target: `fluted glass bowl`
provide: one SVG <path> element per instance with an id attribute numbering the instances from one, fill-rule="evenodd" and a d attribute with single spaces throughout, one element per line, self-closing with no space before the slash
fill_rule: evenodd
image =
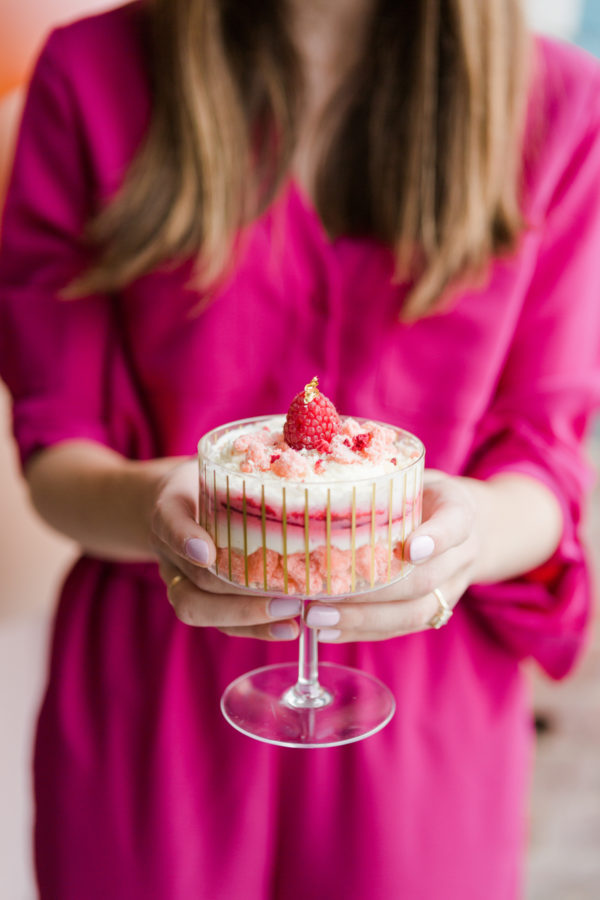
<path id="1" fill-rule="evenodd" d="M 205 434 L 199 443 L 199 524 L 208 532 L 218 549 L 213 574 L 235 587 L 269 596 L 293 595 L 306 601 L 352 597 L 376 591 L 404 577 L 412 568 L 404 559 L 404 545 L 409 535 L 421 522 L 425 446 L 411 433 L 385 424 L 395 432 L 398 457 L 393 469 L 385 474 L 355 476 L 357 469 L 350 465 L 338 480 L 324 480 L 311 475 L 304 480 L 283 479 L 268 471 L 245 472 L 222 458 L 215 446 L 227 433 L 284 423 L 285 417 L 265 416 L 228 423 Z M 264 667 L 237 678 L 224 693 L 220 706 L 227 720 L 242 733 L 259 740 L 288 747 L 325 747 L 354 742 L 377 732 L 392 718 L 396 704 L 388 688 L 372 675 L 348 667 L 325 663 L 317 667 L 317 631 L 306 627 L 302 616 L 300 620 L 299 662 Z M 373 420 L 355 419 L 367 427 Z"/>

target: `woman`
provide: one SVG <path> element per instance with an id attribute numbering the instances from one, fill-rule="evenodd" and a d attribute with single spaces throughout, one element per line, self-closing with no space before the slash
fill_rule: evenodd
<path id="1" fill-rule="evenodd" d="M 525 837 L 524 801 L 532 736 L 521 660 L 532 656 L 555 678 L 568 673 L 583 641 L 590 587 L 577 527 L 588 478 L 580 443 L 600 391 L 597 241 L 600 237 L 600 73 L 594 61 L 566 47 L 528 40 L 515 2 L 466 0 L 228 3 L 209 0 L 137 2 L 53 33 L 41 56 L 30 91 L 5 216 L 1 266 L 2 372 L 15 398 L 15 429 L 34 503 L 49 523 L 78 540 L 86 551 L 64 586 L 55 626 L 49 679 L 35 743 L 36 861 L 42 899 L 151 898 L 450 898 L 499 900 L 518 897 Z M 305 753 L 260 745 L 236 733 L 219 717 L 218 696 L 235 675 L 289 657 L 298 607 L 229 592 L 205 570 L 216 551 L 196 521 L 195 441 L 209 427 L 240 417 L 282 410 L 314 373 L 339 410 L 402 424 L 424 439 L 430 464 L 423 522 L 406 546 L 416 568 L 402 583 L 363 602 L 314 605 L 309 624 L 324 626 L 323 655 L 374 672 L 395 691 L 399 712 L 381 733 L 357 745 Z M 428 628 L 439 609 L 436 589 L 454 610 L 452 620 L 440 631 Z"/>

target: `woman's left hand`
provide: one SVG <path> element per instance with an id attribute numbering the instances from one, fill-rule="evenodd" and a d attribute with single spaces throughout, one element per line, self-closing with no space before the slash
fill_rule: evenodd
<path id="1" fill-rule="evenodd" d="M 309 606 L 306 618 L 307 625 L 319 629 L 319 640 L 340 642 L 381 640 L 428 629 L 434 616 L 440 611 L 440 604 L 433 591 L 437 589 L 452 610 L 472 582 L 480 545 L 475 498 L 468 479 L 449 476 L 436 470 L 426 470 L 423 497 L 423 523 L 407 538 L 403 556 L 415 566 L 404 579 L 391 585 L 353 599 L 342 598 L 338 601 L 314 602 Z"/>

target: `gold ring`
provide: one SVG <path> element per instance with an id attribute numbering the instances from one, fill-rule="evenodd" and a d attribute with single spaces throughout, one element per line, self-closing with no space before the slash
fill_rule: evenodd
<path id="1" fill-rule="evenodd" d="M 170 590 L 174 588 L 178 583 L 184 579 L 184 577 L 181 573 L 177 573 L 171 580 L 168 585 L 168 589 Z"/>
<path id="2" fill-rule="evenodd" d="M 431 618 L 428 624 L 429 628 L 438 629 L 446 625 L 452 616 L 453 612 L 447 603 L 440 589 L 434 589 L 432 593 L 437 599 L 439 606 L 437 613 Z"/>

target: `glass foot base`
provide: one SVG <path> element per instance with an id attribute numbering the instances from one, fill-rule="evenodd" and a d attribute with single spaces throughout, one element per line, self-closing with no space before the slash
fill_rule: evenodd
<path id="1" fill-rule="evenodd" d="M 221 709 L 226 720 L 235 728 L 247 736 L 264 742 L 286 747 L 303 748 L 332 747 L 359 741 L 381 730 L 391 719 L 395 710 L 394 697 L 385 685 L 369 674 L 352 668 L 326 662 L 319 664 L 319 681 L 327 701 L 316 708 L 305 708 L 289 702 L 298 673 L 298 665 L 293 663 L 272 665 L 255 670 L 240 677 L 229 685 L 221 698 Z"/>

